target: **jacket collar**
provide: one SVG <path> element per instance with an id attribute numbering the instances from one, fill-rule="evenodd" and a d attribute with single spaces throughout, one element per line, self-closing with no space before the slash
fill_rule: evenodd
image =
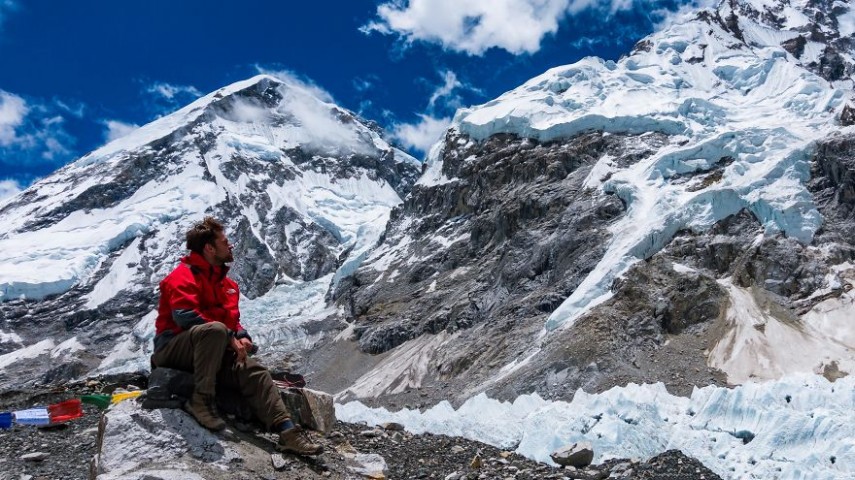
<path id="1" fill-rule="evenodd" d="M 209 276 L 214 276 L 218 278 L 225 277 L 229 270 L 229 265 L 224 265 L 221 267 L 215 266 L 211 264 L 200 254 L 191 251 L 190 255 L 183 257 L 181 261 L 191 267 L 199 270 Z"/>

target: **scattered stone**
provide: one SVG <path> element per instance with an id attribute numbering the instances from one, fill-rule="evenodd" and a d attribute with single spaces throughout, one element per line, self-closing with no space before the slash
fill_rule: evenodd
<path id="1" fill-rule="evenodd" d="M 355 473 L 374 480 L 381 480 L 386 478 L 387 465 L 385 459 L 381 456 L 377 454 L 372 454 L 358 453 L 356 454 L 345 454 L 345 460 L 347 469 Z"/>
<path id="2" fill-rule="evenodd" d="M 35 462 L 39 462 L 43 461 L 49 457 L 49 454 L 44 452 L 32 452 L 34 453 L 24 454 L 19 457 L 21 460 Z"/>
<path id="3" fill-rule="evenodd" d="M 271 454 L 271 458 L 272 464 L 274 469 L 278 471 L 283 470 L 287 466 L 289 462 L 279 453 L 274 453 L 276 454 Z"/>
<path id="4" fill-rule="evenodd" d="M 390 431 L 404 431 L 405 429 L 403 425 L 399 423 L 393 422 L 382 423 L 381 425 L 385 430 Z"/>
<path id="5" fill-rule="evenodd" d="M 564 466 L 568 465 L 580 468 L 590 465 L 593 460 L 594 454 L 592 446 L 589 442 L 578 442 L 571 445 L 563 447 L 550 454 L 550 456 L 555 463 Z"/>
<path id="6" fill-rule="evenodd" d="M 455 446 L 451 448 L 451 452 L 455 454 L 463 453 L 466 449 L 463 447 L 459 445 L 455 445 Z"/>

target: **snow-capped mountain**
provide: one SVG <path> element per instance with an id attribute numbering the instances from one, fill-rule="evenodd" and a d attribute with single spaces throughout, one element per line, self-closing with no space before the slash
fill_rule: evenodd
<path id="1" fill-rule="evenodd" d="M 852 447 L 837 445 L 851 430 L 842 411 L 813 415 L 837 400 L 855 366 L 855 213 L 855 7 L 839 1 L 727 0 L 715 7 L 678 16 L 615 63 L 592 58 L 548 71 L 489 103 L 459 111 L 446 135 L 431 151 L 420 179 L 418 162 L 387 144 L 373 127 L 299 85 L 262 76 L 222 89 L 83 158 L 0 205 L 0 292 L 0 388 L 31 378 L 49 381 L 97 371 L 146 368 L 157 283 L 183 255 L 181 237 L 188 224 L 209 213 L 225 219 L 236 247 L 234 274 L 246 294 L 241 316 L 272 361 L 288 357 L 318 388 L 369 404 L 408 408 L 398 416 L 352 404 L 341 407 L 356 420 L 401 418 L 410 426 L 488 438 L 543 459 L 555 443 L 596 432 L 603 448 L 624 449 L 613 456 L 650 454 L 656 448 L 687 446 L 722 472 L 745 477 L 815 478 L 851 474 Z M 423 414 L 416 409 L 442 401 L 465 405 L 459 415 L 444 403 Z M 527 438 L 528 426 L 562 435 Z M 522 415 L 485 434 L 481 426 Z M 503 407 L 479 394 L 519 401 Z M 746 423 L 755 440 L 739 437 Z M 760 387 L 751 381 L 782 379 Z M 793 429 L 810 434 L 784 438 Z"/>
<path id="2" fill-rule="evenodd" d="M 533 391 L 551 398 L 569 398 L 580 387 L 593 392 L 632 382 L 665 382 L 673 391 L 688 394 L 694 385 L 735 384 L 809 371 L 837 379 L 855 369 L 852 286 L 855 281 L 853 228 L 853 133 L 851 111 L 855 9 L 841 2 L 725 1 L 716 8 L 687 14 L 637 44 L 632 53 L 616 62 L 589 57 L 573 65 L 554 68 L 484 105 L 459 111 L 444 140 L 431 149 L 425 172 L 401 207 L 394 210 L 383 242 L 336 292 L 353 320 L 348 333 L 366 355 L 364 363 L 350 362 L 350 375 L 358 379 L 339 397 L 414 403 L 438 390 L 459 402 L 478 392 L 509 399 Z"/>
<path id="3" fill-rule="evenodd" d="M 261 75 L 217 91 L 87 155 L 0 204 L 0 288 L 2 317 L 0 355 L 4 381 L 19 382 L 45 371 L 31 366 L 51 364 L 46 379 L 78 375 L 94 369 L 129 368 L 145 364 L 150 347 L 158 282 L 186 252 L 182 236 L 193 223 L 210 213 L 226 223 L 238 260 L 231 270 L 247 298 L 275 302 L 283 293 L 310 290 L 322 298 L 338 272 L 348 272 L 381 235 L 390 211 L 410 189 L 420 170 L 419 162 L 384 141 L 377 127 L 336 106 L 303 83 Z M 256 323 L 274 325 L 289 312 L 275 310 Z M 281 337 L 281 328 L 257 328 L 260 339 Z"/>

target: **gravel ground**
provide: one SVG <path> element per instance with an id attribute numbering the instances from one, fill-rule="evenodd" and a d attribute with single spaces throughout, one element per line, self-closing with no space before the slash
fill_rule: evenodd
<path id="1" fill-rule="evenodd" d="M 429 434 L 413 435 L 406 432 L 386 431 L 361 425 L 339 423 L 336 430 L 344 437 L 336 441 L 351 443 L 359 452 L 380 454 L 387 461 L 389 479 L 433 479 L 454 480 L 499 479 L 527 480 L 534 479 L 603 479 L 607 477 L 633 479 L 658 480 L 708 480 L 720 478 L 698 461 L 686 456 L 677 450 L 671 450 L 642 463 L 625 460 L 613 460 L 581 469 L 554 467 L 478 442 L 456 437 Z M 481 467 L 476 469 L 471 466 L 476 456 L 480 458 Z"/>
<path id="2" fill-rule="evenodd" d="M 540 479 L 587 479 L 619 478 L 653 480 L 720 479 L 698 461 L 675 450 L 666 452 L 644 463 L 635 463 L 628 460 L 614 460 L 582 469 L 554 467 L 478 442 L 456 437 L 427 434 L 415 435 L 392 426 L 386 429 L 338 422 L 333 431 L 324 438 L 315 437 L 326 447 L 327 452 L 313 460 L 285 455 L 284 467 L 274 471 L 268 463 L 262 468 L 250 468 L 248 463 L 234 478 L 248 479 L 299 478 L 355 479 L 362 478 L 347 470 L 344 460 L 345 453 L 379 454 L 387 464 L 386 479 L 404 479 L 479 480 L 484 479 L 517 480 Z M 90 478 L 90 461 L 96 453 L 97 432 L 100 413 L 96 407 L 84 405 L 84 417 L 53 427 L 16 426 L 0 431 L 0 480 L 61 480 Z M 118 386 L 136 385 L 145 388 L 145 379 L 127 377 L 116 380 L 81 383 L 69 388 L 6 392 L 0 394 L 0 412 L 47 405 L 92 392 L 110 393 Z M 22 455 L 38 452 L 47 454 L 42 461 L 21 460 Z"/>
<path id="3" fill-rule="evenodd" d="M 95 453 L 98 424 L 101 414 L 95 406 L 83 405 L 84 417 L 52 427 L 39 428 L 25 425 L 14 425 L 12 429 L 0 429 L 0 480 L 26 479 L 29 474 L 33 480 L 78 479 L 89 478 L 89 462 Z M 75 397 L 68 392 L 18 392 L 0 397 L 0 411 L 18 410 L 60 402 Z M 39 452 L 47 453 L 47 457 L 41 461 L 28 461 L 19 459 L 23 455 Z"/>

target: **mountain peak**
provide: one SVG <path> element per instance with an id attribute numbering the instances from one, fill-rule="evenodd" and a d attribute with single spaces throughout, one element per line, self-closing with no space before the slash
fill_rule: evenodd
<path id="1" fill-rule="evenodd" d="M 6 246 L 0 271 L 0 291 L 7 298 L 39 298 L 67 291 L 75 285 L 91 282 L 105 255 L 125 248 L 136 239 L 160 232 L 164 242 L 174 245 L 180 236 L 174 230 L 177 224 L 218 208 L 234 229 L 243 221 L 248 235 L 264 245 L 267 235 L 262 230 L 269 216 L 296 222 L 318 234 L 330 235 L 320 245 L 330 241 L 321 272 L 328 273 L 339 259 L 330 257 L 341 248 L 368 248 L 381 226 L 375 226 L 408 191 L 419 171 L 420 162 L 386 142 L 374 127 L 331 101 L 321 90 L 296 80 L 262 74 L 217 90 L 98 149 L 68 165 L 3 204 L 0 217 L 8 230 L 0 235 L 0 243 Z M 275 279 L 315 276 L 284 262 L 257 292 L 267 290 Z M 36 242 L 38 254 L 22 255 L 34 235 L 57 235 L 56 242 Z M 63 246 L 59 238 L 86 227 L 89 237 Z M 347 208 L 366 214 L 341 215 Z M 293 246 L 268 246 L 267 250 L 297 248 Z"/>
<path id="2" fill-rule="evenodd" d="M 122 151 L 134 150 L 190 129 L 198 122 L 228 121 L 234 126 L 238 124 L 251 125 L 250 129 L 259 130 L 262 124 L 285 128 L 282 135 L 271 139 L 280 148 L 309 147 L 317 151 L 359 154 L 369 154 L 390 147 L 376 130 L 351 112 L 336 105 L 327 92 L 294 78 L 279 77 L 268 74 L 260 74 L 211 92 L 180 109 L 143 126 L 126 136 L 115 140 L 86 155 L 72 165 L 80 167 L 112 157 Z M 415 166 L 419 163 L 409 155 L 399 151 L 395 158 Z"/>

